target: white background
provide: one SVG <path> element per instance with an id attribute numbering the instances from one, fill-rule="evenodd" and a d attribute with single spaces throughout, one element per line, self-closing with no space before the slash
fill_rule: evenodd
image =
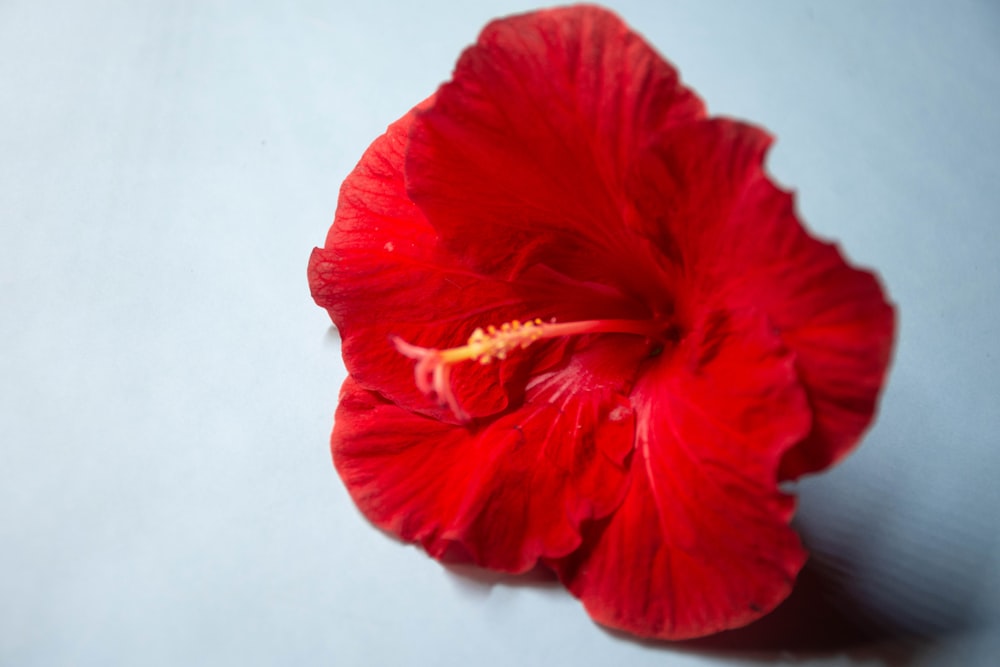
<path id="1" fill-rule="evenodd" d="M 604 632 L 560 586 L 453 572 L 371 528 L 352 506 L 330 463 L 327 442 L 343 369 L 326 314 L 311 302 L 305 277 L 306 260 L 332 220 L 339 184 L 374 136 L 448 77 L 458 55 L 490 18 L 531 7 L 524 2 L 200 1 L 153 2 L 0 0 L 0 665 L 704 665 L 809 660 L 821 664 L 995 664 L 1000 630 L 1000 561 L 997 554 L 1000 457 L 1000 267 L 1000 6 L 993 2 L 612 2 L 614 8 L 673 62 L 714 112 L 752 119 L 779 136 L 769 165 L 777 180 L 798 190 L 799 209 L 817 234 L 838 239 L 854 262 L 878 268 L 900 312 L 900 338 L 879 421 L 858 453 L 832 472 L 801 484 L 800 525 L 819 556 L 839 577 L 831 601 L 858 622 L 879 628 L 880 647 L 785 650 L 789 646 L 682 648 L 635 642 Z M 916 644 L 895 639 L 901 631 L 925 636 Z"/>

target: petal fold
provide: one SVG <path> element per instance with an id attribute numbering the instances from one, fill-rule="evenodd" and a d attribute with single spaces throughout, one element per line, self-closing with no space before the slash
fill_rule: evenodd
<path id="1" fill-rule="evenodd" d="M 438 90 L 435 104 L 419 115 L 412 130 L 406 165 L 407 191 L 440 235 L 443 243 L 478 271 L 510 280 L 538 263 L 580 280 L 616 286 L 629 294 L 648 298 L 656 282 L 657 260 L 654 250 L 622 233 L 623 186 L 628 165 L 657 132 L 704 114 L 700 100 L 680 83 L 676 70 L 613 14 L 597 7 L 582 6 L 541 11 L 492 22 L 459 60 L 452 80 Z"/>
<path id="2" fill-rule="evenodd" d="M 539 558 L 561 558 L 579 546 L 581 523 L 609 515 L 620 503 L 627 487 L 627 459 L 634 442 L 634 414 L 627 396 L 638 358 L 649 353 L 645 344 L 608 337 L 592 341 L 565 361 L 562 367 L 537 376 L 527 388 L 524 405 L 479 427 L 465 428 L 408 412 L 348 379 L 343 388 L 332 440 L 335 465 L 360 510 L 375 524 L 407 541 L 419 542 L 433 557 L 445 558 L 454 553 L 466 554 L 478 565 L 509 572 L 523 572 L 534 567 Z"/>
<path id="3" fill-rule="evenodd" d="M 792 356 L 758 312 L 715 312 L 699 323 L 673 356 L 642 375 L 631 397 L 636 409 L 637 446 L 632 463 L 631 485 L 622 506 L 608 519 L 592 525 L 580 550 L 552 565 L 597 622 L 643 636 L 674 640 L 700 636 L 743 625 L 767 613 L 788 595 L 806 556 L 789 524 L 795 501 L 777 490 L 777 473 L 783 454 L 808 432 L 811 420 L 805 396 L 799 386 Z"/>
<path id="4" fill-rule="evenodd" d="M 762 166 L 772 137 L 757 127 L 725 119 L 711 119 L 675 128 L 665 134 L 661 143 L 637 161 L 630 182 L 633 226 L 641 227 L 679 267 L 682 302 L 677 308 L 689 319 L 706 307 L 760 308 L 796 357 L 796 368 L 815 415 L 812 432 L 788 454 L 781 475 L 787 479 L 828 467 L 850 452 L 873 419 L 889 363 L 894 335 L 894 312 L 874 274 L 851 267 L 835 246 L 811 237 L 797 217 L 792 196 L 773 185 Z"/>

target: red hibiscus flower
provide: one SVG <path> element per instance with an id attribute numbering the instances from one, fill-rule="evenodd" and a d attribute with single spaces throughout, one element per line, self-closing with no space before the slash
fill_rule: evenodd
<path id="1" fill-rule="evenodd" d="M 810 237 L 796 216 L 791 195 L 772 184 L 763 167 L 769 134 L 743 122 L 708 117 L 698 96 L 680 84 L 677 72 L 613 14 L 595 7 L 569 7 L 493 21 L 459 60 L 452 79 L 377 138 L 342 186 L 336 218 L 323 248 L 314 250 L 308 267 L 312 294 L 339 328 L 347 371 L 331 441 L 335 466 L 359 508 L 374 524 L 443 558 L 459 555 L 485 567 L 517 574 L 541 564 L 551 567 L 597 622 L 643 636 L 678 640 L 741 626 L 765 614 L 787 596 L 806 555 L 789 523 L 796 503 L 778 484 L 829 466 L 850 451 L 872 419 L 891 351 L 895 318 L 874 275 L 849 267 L 836 247 Z"/>

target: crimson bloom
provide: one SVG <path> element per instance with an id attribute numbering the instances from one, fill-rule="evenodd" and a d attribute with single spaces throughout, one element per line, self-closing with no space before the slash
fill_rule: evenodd
<path id="1" fill-rule="evenodd" d="M 643 636 L 681 640 L 743 625 L 767 613 L 787 596 L 807 556 L 789 523 L 796 503 L 778 484 L 830 466 L 853 448 L 873 417 L 893 344 L 894 314 L 873 274 L 849 267 L 836 247 L 810 237 L 796 216 L 791 195 L 772 184 L 762 166 L 771 139 L 765 131 L 739 121 L 708 117 L 701 99 L 680 83 L 676 70 L 608 10 L 579 5 L 494 20 L 459 60 L 452 79 L 376 139 L 342 186 L 336 217 L 324 247 L 313 250 L 308 273 L 312 294 L 340 330 L 348 377 L 342 388 L 331 444 L 336 468 L 361 511 L 376 525 L 442 559 L 460 556 L 487 568 L 514 573 L 550 566 L 597 622 Z"/>

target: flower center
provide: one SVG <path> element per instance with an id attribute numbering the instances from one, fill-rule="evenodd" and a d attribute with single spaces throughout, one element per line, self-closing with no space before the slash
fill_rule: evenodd
<path id="1" fill-rule="evenodd" d="M 450 386 L 450 367 L 456 363 L 472 360 L 485 365 L 496 359 L 503 360 L 514 350 L 526 348 L 536 340 L 597 333 L 625 333 L 658 338 L 663 336 L 663 323 L 650 320 L 591 320 L 563 323 L 543 322 L 540 318 L 522 323 L 517 320 L 501 325 L 475 329 L 464 346 L 445 349 L 425 348 L 410 344 L 398 337 L 393 337 L 392 341 L 398 352 L 417 362 L 414 369 L 415 382 L 419 390 L 427 395 L 435 397 L 442 406 L 447 405 L 460 420 L 467 421 L 471 418 L 460 406 Z"/>

